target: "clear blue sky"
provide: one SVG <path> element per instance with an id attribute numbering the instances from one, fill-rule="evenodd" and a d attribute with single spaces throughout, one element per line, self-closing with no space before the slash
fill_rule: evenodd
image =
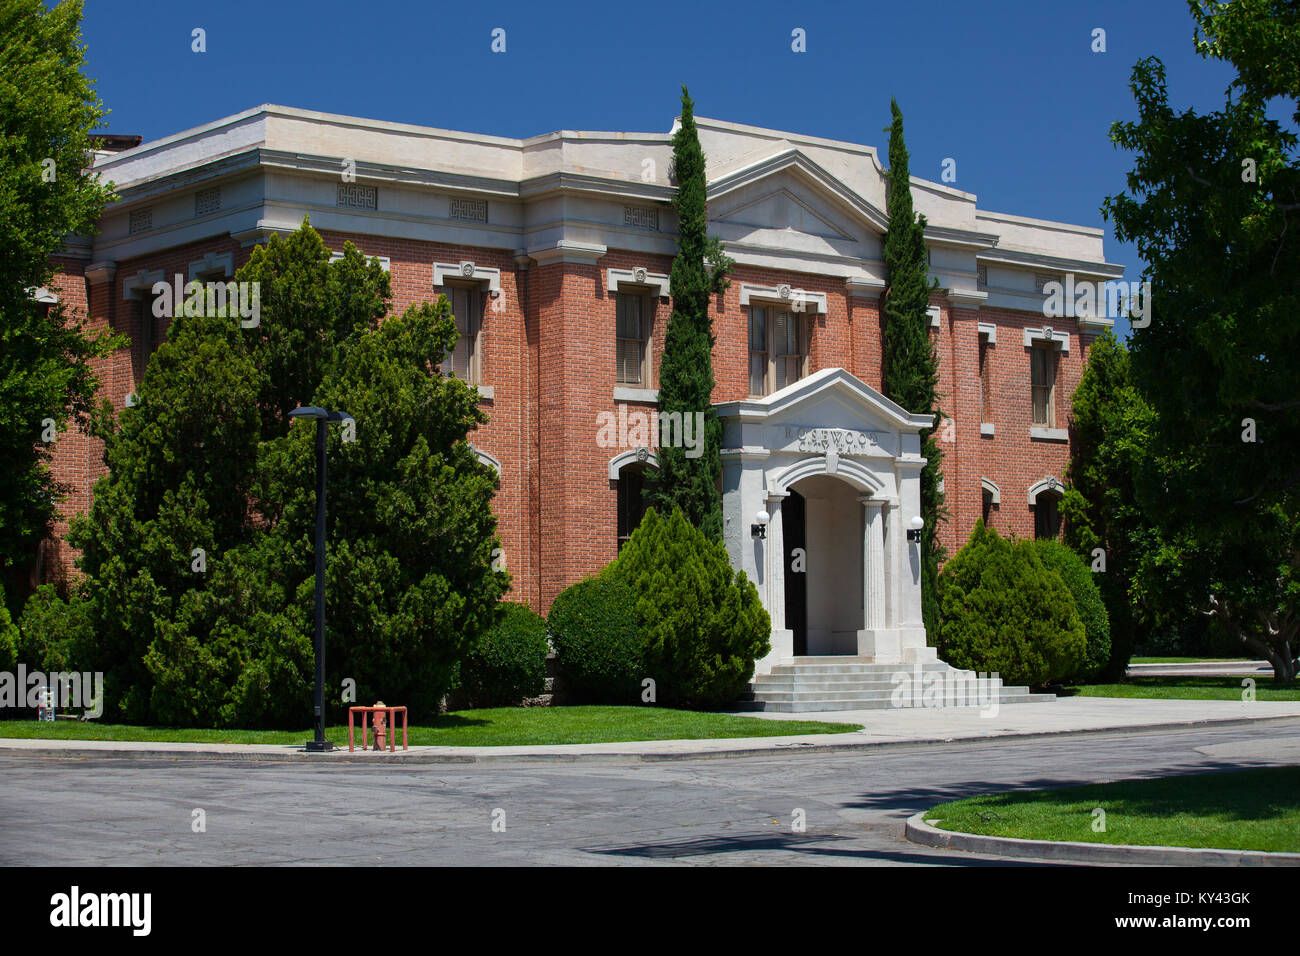
<path id="1" fill-rule="evenodd" d="M 1121 191 L 1131 160 L 1108 142 L 1109 123 L 1136 117 L 1127 79 L 1136 60 L 1150 54 L 1165 61 L 1173 105 L 1206 110 L 1221 106 L 1231 71 L 1193 53 L 1191 19 L 1183 0 L 1098 0 L 1066 4 L 1052 0 L 931 0 L 917 3 L 789 0 L 517 3 L 357 2 L 353 0 L 225 0 L 217 5 L 186 0 L 89 1 L 83 26 L 90 75 L 110 112 L 108 129 L 153 139 L 267 102 L 301 108 L 512 137 L 563 129 L 667 131 L 679 110 L 679 85 L 687 82 L 699 115 L 877 146 L 885 162 L 890 96 L 896 96 L 904 113 L 912 174 L 938 181 L 944 158 L 956 159 L 957 187 L 977 194 L 981 208 L 1107 228 L 1106 255 L 1136 280 L 1143 268 L 1133 247 L 1117 244 L 1098 210 L 1104 196 Z M 491 30 L 506 29 L 506 53 L 491 53 Z M 791 51 L 791 30 L 806 30 L 807 53 Z M 206 53 L 191 52 L 194 27 L 206 29 Z M 1106 30 L 1106 53 L 1091 52 L 1093 28 Z"/>

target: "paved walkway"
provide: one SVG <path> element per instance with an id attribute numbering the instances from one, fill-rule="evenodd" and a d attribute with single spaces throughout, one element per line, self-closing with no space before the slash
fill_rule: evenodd
<path id="1" fill-rule="evenodd" d="M 485 762 L 531 758 L 550 760 L 665 759 L 691 757 L 757 755 L 794 749 L 853 750 L 864 747 L 978 740 L 996 737 L 1049 735 L 1198 726 L 1300 716 L 1300 702 L 1193 701 L 1075 697 L 1042 703 L 1002 705 L 996 714 L 984 717 L 979 708 L 900 709 L 789 714 L 747 712 L 742 715 L 774 720 L 813 720 L 862 724 L 863 730 L 844 734 L 698 740 L 672 740 L 569 745 L 489 747 L 420 746 L 390 754 L 348 752 L 346 746 L 330 754 L 305 754 L 300 745 L 265 745 L 0 739 L 0 751 L 72 756 L 240 757 L 248 759 L 312 759 L 320 761 Z"/>

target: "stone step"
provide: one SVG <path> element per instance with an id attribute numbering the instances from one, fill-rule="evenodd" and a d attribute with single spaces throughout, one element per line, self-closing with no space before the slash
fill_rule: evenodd
<path id="1" fill-rule="evenodd" d="M 890 690 L 878 690 L 847 694 L 838 690 L 816 691 L 776 691 L 761 690 L 750 693 L 749 699 L 774 702 L 834 700 L 852 699 L 866 701 L 878 700 L 889 701 L 894 700 L 894 692 Z M 955 696 L 947 700 L 931 698 L 933 700 L 940 700 L 942 706 L 956 706 L 969 705 L 979 698 L 973 693 L 968 697 Z M 1027 696 L 1027 691 L 1002 693 L 1000 689 L 991 689 L 986 696 L 991 697 L 994 693 L 1010 698 Z M 902 706 L 926 706 L 924 696 L 918 700 L 909 696 L 904 696 Z M 958 702 L 953 705 L 949 700 Z"/>
<path id="2" fill-rule="evenodd" d="M 813 664 L 775 665 L 769 673 L 777 675 L 809 674 L 813 675 L 832 674 L 881 674 L 889 676 L 898 673 L 916 674 L 915 665 L 859 664 Z M 938 663 L 922 665 L 920 673 L 944 673 L 954 670 L 949 665 Z"/>
<path id="3" fill-rule="evenodd" d="M 922 707 L 900 708 L 893 708 L 888 698 L 880 700 L 840 700 L 818 701 L 801 700 L 791 701 L 743 701 L 736 705 L 739 711 L 759 711 L 779 713 L 801 713 L 864 710 L 907 709 L 927 709 Z M 1019 695 L 1002 695 L 998 704 L 1021 704 L 1049 702 L 1055 700 L 1055 694 L 1021 694 Z"/>
<path id="4" fill-rule="evenodd" d="M 812 678 L 798 681 L 756 681 L 750 688 L 756 692 L 835 692 L 847 697 L 861 693 L 883 692 L 890 693 L 901 686 L 911 693 L 913 688 L 909 685 L 899 685 L 891 681 L 875 681 L 853 680 L 819 681 Z M 1000 681 L 965 682 L 954 686 L 953 693 L 975 692 L 984 688 L 1002 688 Z M 947 693 L 947 685 L 936 684 L 931 694 Z M 916 692 L 924 694 L 927 689 L 922 685 Z M 1022 688 L 1026 693 L 1028 688 Z"/>

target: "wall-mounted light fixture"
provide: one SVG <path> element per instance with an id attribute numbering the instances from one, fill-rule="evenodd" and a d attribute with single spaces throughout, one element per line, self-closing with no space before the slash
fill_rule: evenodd
<path id="1" fill-rule="evenodd" d="M 921 542 L 922 538 L 922 530 L 924 526 L 924 521 L 922 517 L 918 516 L 914 516 L 909 523 L 910 527 L 907 533 L 907 537 L 910 542 Z"/>
<path id="2" fill-rule="evenodd" d="M 751 525 L 751 536 L 757 539 L 765 540 L 765 528 L 770 519 L 769 514 L 765 511 L 759 511 L 755 517 L 756 523 Z"/>

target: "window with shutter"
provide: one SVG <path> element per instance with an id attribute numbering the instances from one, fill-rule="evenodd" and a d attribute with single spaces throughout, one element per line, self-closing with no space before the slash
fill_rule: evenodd
<path id="1" fill-rule="evenodd" d="M 1035 425 L 1054 427 L 1054 399 L 1053 392 L 1055 369 L 1055 351 L 1052 347 L 1035 347 L 1031 349 L 1032 375 L 1032 421 Z"/>
<path id="2" fill-rule="evenodd" d="M 616 293 L 616 380 L 618 384 L 639 385 L 645 381 L 645 297 L 641 295 Z"/>
<path id="3" fill-rule="evenodd" d="M 787 312 L 781 312 L 776 315 L 774 334 L 775 338 L 775 371 L 774 390 L 781 389 L 802 377 L 802 352 L 800 338 L 801 325 L 800 316 Z"/>
<path id="4" fill-rule="evenodd" d="M 751 308 L 749 320 L 749 391 L 752 396 L 761 396 L 766 394 L 766 376 L 768 360 L 767 341 L 767 307 L 756 306 Z"/>
<path id="5" fill-rule="evenodd" d="M 458 334 L 458 338 L 442 365 L 443 371 L 471 384 L 478 384 L 480 371 L 479 352 L 479 334 L 481 321 L 482 295 L 479 289 L 470 287 L 451 286 L 446 293 L 451 306 Z"/>

